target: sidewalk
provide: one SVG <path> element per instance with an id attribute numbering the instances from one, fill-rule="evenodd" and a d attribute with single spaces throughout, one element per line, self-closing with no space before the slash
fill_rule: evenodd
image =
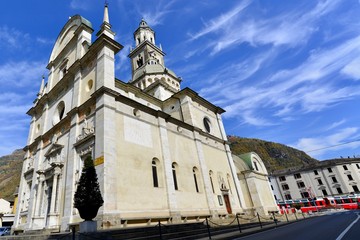
<path id="1" fill-rule="evenodd" d="M 326 215 L 324 214 L 329 214 L 329 212 L 325 212 L 321 213 L 314 213 L 310 215 L 306 214 L 305 218 L 301 215 L 299 214 L 298 218 L 296 219 L 293 214 L 289 215 L 288 216 L 288 222 L 285 216 L 276 224 L 274 223 L 268 224 L 262 227 L 262 228 L 259 226 L 242 230 L 240 234 L 239 230 L 226 233 L 223 234 L 213 235 L 211 237 L 212 240 L 229 240 L 238 238 L 265 231 L 277 228 L 284 226 L 311 218 Z M 205 237 L 201 238 L 196 238 L 199 240 L 207 240 L 210 238 L 208 237 Z"/>

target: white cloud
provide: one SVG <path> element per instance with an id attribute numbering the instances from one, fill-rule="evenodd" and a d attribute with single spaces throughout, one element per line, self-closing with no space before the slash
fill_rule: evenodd
<path id="1" fill-rule="evenodd" d="M 45 69 L 46 63 L 43 61 L 21 61 L 19 62 L 10 62 L 0 65 L 0 77 L 1 87 L 10 86 L 15 87 L 19 87 L 34 86 L 34 83 L 37 83 L 40 88 L 41 78 L 42 75 L 47 72 L 46 67 Z"/>
<path id="2" fill-rule="evenodd" d="M 359 137 L 359 128 L 355 127 L 349 127 L 340 130 L 333 134 L 326 136 L 319 136 L 311 138 L 302 138 L 298 140 L 298 142 L 293 145 L 294 147 L 302 150 L 306 152 L 310 155 L 314 157 L 319 157 L 323 155 L 328 152 L 337 151 L 341 149 L 352 149 L 356 148 L 360 146 L 360 142 L 351 142 Z"/>
<path id="3" fill-rule="evenodd" d="M 13 28 L 9 28 L 6 26 L 0 26 L 0 49 L 3 47 L 10 48 L 8 47 L 15 48 L 20 48 L 25 44 L 23 43 L 29 39 L 29 35 L 26 33 L 24 33 Z"/>
<path id="4" fill-rule="evenodd" d="M 327 128 L 326 126 L 326 131 L 328 131 L 336 128 L 344 124 L 345 122 L 346 124 L 346 120 L 344 119 L 341 120 L 333 123 L 329 126 Z"/>
<path id="5" fill-rule="evenodd" d="M 344 67 L 340 72 L 356 80 L 360 80 L 360 58 L 356 58 Z"/>
<path id="6" fill-rule="evenodd" d="M 80 0 L 72 0 L 70 3 L 70 7 L 73 9 L 88 10 L 89 8 L 89 3 L 91 2 Z"/>
<path id="7" fill-rule="evenodd" d="M 247 7 L 250 3 L 250 1 L 242 1 L 241 3 L 236 6 L 231 10 L 219 16 L 214 19 L 207 21 L 210 23 L 205 25 L 201 30 L 194 34 L 189 34 L 191 35 L 191 39 L 189 40 L 194 40 L 199 38 L 207 34 L 218 31 L 226 26 L 229 22 L 233 22 L 236 16 Z"/>
<path id="8" fill-rule="evenodd" d="M 37 37 L 36 40 L 38 43 L 45 45 L 51 45 L 55 43 L 54 40 L 50 39 L 43 38 L 41 37 Z"/>
<path id="9" fill-rule="evenodd" d="M 194 40 L 211 33 L 218 33 L 218 38 L 213 38 L 210 44 L 206 48 L 210 46 L 212 50 L 211 54 L 215 54 L 225 49 L 247 42 L 253 46 L 270 44 L 274 46 L 285 45 L 292 47 L 305 43 L 310 37 L 312 33 L 318 30 L 315 24 L 318 19 L 335 9 L 339 1 L 323 1 L 317 4 L 314 8 L 310 10 L 305 7 L 287 11 L 283 15 L 278 15 L 272 18 L 262 17 L 260 13 L 256 18 L 252 18 L 245 14 L 241 15 L 240 13 L 247 8 L 250 2 L 244 1 L 225 14 L 208 21 L 209 23 L 196 33 L 191 35 L 190 40 Z"/>
<path id="10" fill-rule="evenodd" d="M 159 1 L 157 6 L 153 9 L 149 10 L 148 8 L 146 12 L 142 12 L 140 13 L 141 15 L 148 24 L 149 26 L 154 27 L 154 26 L 162 24 L 166 15 L 174 11 L 171 9 L 172 5 L 178 0 L 172 0 L 170 1 Z"/>
<path id="11" fill-rule="evenodd" d="M 266 126 L 274 122 L 274 117 L 281 117 L 277 122 L 282 120 L 286 121 L 298 118 L 295 116 L 301 113 L 319 112 L 342 102 L 350 100 L 360 95 L 360 86 L 346 86 L 342 87 L 339 83 L 340 79 L 336 76 L 341 70 L 360 55 L 360 37 L 355 37 L 350 39 L 328 49 L 320 49 L 313 51 L 308 58 L 293 69 L 287 69 L 279 70 L 272 75 L 268 76 L 263 74 L 260 80 L 257 73 L 268 66 L 263 66 L 272 60 L 278 53 L 272 49 L 262 55 L 252 57 L 240 63 L 224 65 L 207 79 L 208 85 L 201 86 L 200 94 L 211 101 L 224 107 L 228 111 L 223 117 L 238 117 L 247 123 L 258 126 L 262 123 Z M 243 111 L 248 111 L 248 116 L 256 116 L 262 121 L 253 121 L 251 117 L 244 118 Z"/>
<path id="12" fill-rule="evenodd" d="M 260 116 L 256 116 L 254 112 L 250 111 L 249 111 L 240 112 L 244 122 L 251 125 L 260 127 L 269 126 L 273 126 L 278 124 L 272 122 L 267 119 L 264 119 L 264 118 Z M 230 111 L 230 115 L 231 113 L 231 109 L 230 109 L 229 113 Z M 228 108 L 227 110 L 229 110 Z"/>
<path id="13" fill-rule="evenodd" d="M 124 45 L 124 50 L 119 53 L 118 52 L 117 58 L 118 60 L 115 65 L 115 69 L 117 73 L 122 74 L 120 75 L 126 79 L 120 79 L 126 82 L 131 78 L 131 74 L 130 61 L 127 54 L 128 54 L 128 50 L 130 49 L 131 45 L 131 43 L 128 43 Z"/>

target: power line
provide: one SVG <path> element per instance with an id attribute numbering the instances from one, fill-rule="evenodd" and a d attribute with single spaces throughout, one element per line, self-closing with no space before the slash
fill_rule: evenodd
<path id="1" fill-rule="evenodd" d="M 334 145 L 321 148 L 310 150 L 305 152 L 312 152 L 322 150 L 331 148 L 344 145 L 349 144 L 351 143 L 360 141 L 360 139 L 355 140 L 351 141 L 350 141 Z"/>

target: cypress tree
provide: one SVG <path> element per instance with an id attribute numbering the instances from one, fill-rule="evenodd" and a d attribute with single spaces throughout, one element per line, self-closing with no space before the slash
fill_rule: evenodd
<path id="1" fill-rule="evenodd" d="M 78 183 L 77 189 L 74 196 L 74 207 L 78 209 L 80 213 L 80 216 L 86 220 L 90 220 L 82 217 L 86 215 L 82 214 L 82 211 L 90 212 L 92 209 L 96 208 L 96 213 L 94 217 L 96 216 L 98 208 L 102 206 L 104 201 L 103 200 L 100 189 L 96 172 L 92 158 L 89 155 L 85 160 L 84 165 L 80 179 Z"/>

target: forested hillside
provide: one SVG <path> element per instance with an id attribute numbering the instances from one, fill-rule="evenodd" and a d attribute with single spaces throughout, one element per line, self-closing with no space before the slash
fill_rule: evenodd
<path id="1" fill-rule="evenodd" d="M 238 155 L 249 152 L 256 152 L 261 158 L 263 160 L 268 172 L 296 166 L 306 165 L 317 162 L 318 160 L 312 158 L 304 152 L 299 150 L 282 144 L 271 142 L 266 141 L 258 139 L 243 138 L 234 136 L 228 136 L 229 141 L 231 150 L 233 154 Z"/>
<path id="2" fill-rule="evenodd" d="M 7 200 L 13 200 L 14 198 L 13 194 L 17 186 L 19 185 L 22 166 L 24 155 L 24 151 L 22 150 L 15 150 L 12 154 L 1 157 L 0 158 L 0 198 L 3 198 Z"/>

